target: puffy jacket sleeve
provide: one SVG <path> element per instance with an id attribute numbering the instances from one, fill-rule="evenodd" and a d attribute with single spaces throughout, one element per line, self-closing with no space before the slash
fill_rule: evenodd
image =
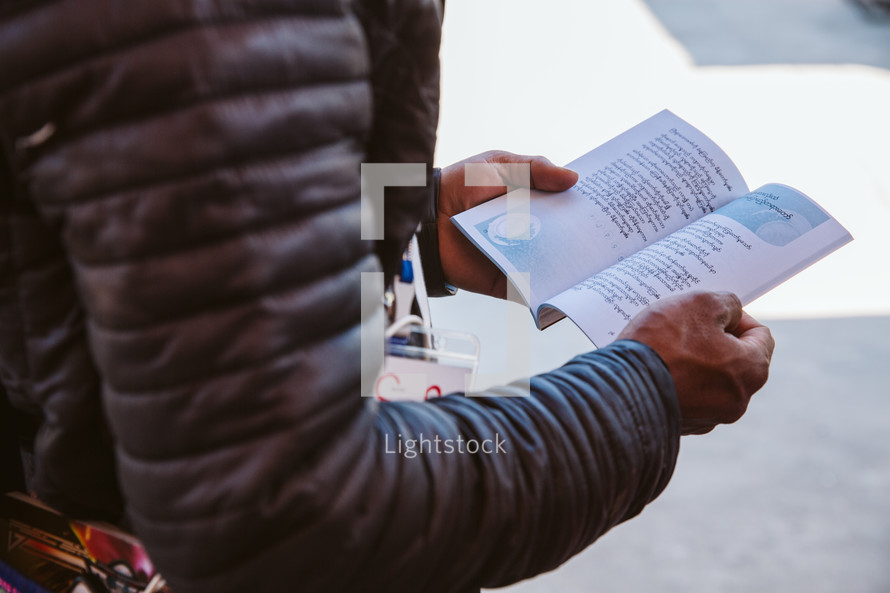
<path id="1" fill-rule="evenodd" d="M 446 411 L 435 430 L 451 425 L 450 436 L 504 443 L 503 450 L 492 455 L 434 456 L 424 462 L 440 466 L 436 474 L 447 476 L 449 471 L 459 471 L 449 489 L 430 492 L 430 512 L 446 504 L 440 496 L 457 497 L 461 509 L 440 524 L 446 545 L 461 547 L 452 579 L 459 580 L 464 569 L 471 585 L 500 586 L 553 569 L 619 523 L 636 515 L 666 487 L 673 470 L 679 446 L 679 413 L 671 379 L 659 357 L 649 348 L 635 342 L 621 341 L 599 351 L 579 356 L 559 369 L 530 379 L 531 397 L 445 398 L 432 406 Z M 491 390 L 490 396 L 519 394 L 524 387 L 510 386 Z M 418 441 L 422 422 L 408 431 Z M 413 416 L 414 408 L 397 412 Z M 404 434 L 407 427 L 401 424 L 396 431 Z"/>
<path id="2" fill-rule="evenodd" d="M 343 2 L 261 0 L 219 1 L 156 0 L 149 2 L 93 2 L 87 12 L 77 1 L 25 3 L 36 8 L 0 20 L 0 106 L 6 133 L 17 142 L 19 177 L 45 228 L 54 229 L 71 271 L 71 293 L 79 299 L 87 344 L 115 442 L 118 474 L 132 525 L 177 593 L 241 591 L 448 591 L 507 583 L 554 567 L 614 525 L 636 514 L 666 486 L 677 455 L 679 420 L 671 379 L 659 357 L 642 345 L 626 341 L 575 359 L 556 371 L 532 379 L 529 398 L 445 398 L 432 404 L 380 404 L 360 397 L 361 273 L 380 269 L 373 245 L 360 241 L 359 167 L 367 152 L 375 106 L 365 33 Z M 397 441 L 422 437 L 456 441 L 498 439 L 504 451 L 490 454 L 430 454 L 411 458 L 390 452 Z"/>

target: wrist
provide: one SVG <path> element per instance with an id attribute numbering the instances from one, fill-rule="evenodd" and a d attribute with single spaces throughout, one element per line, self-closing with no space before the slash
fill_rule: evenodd
<path id="1" fill-rule="evenodd" d="M 421 264 L 423 268 L 426 289 L 428 295 L 433 297 L 454 295 L 457 289 L 447 283 L 444 274 L 440 255 L 438 222 L 439 218 L 438 208 L 441 185 L 441 169 L 435 167 L 432 172 L 428 205 L 421 221 L 419 233 L 417 233 Z"/>

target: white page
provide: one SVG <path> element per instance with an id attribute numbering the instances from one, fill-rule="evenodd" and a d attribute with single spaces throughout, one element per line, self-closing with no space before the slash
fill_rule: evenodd
<path id="1" fill-rule="evenodd" d="M 802 193 L 783 185 L 769 184 L 743 197 L 553 298 L 550 303 L 570 317 L 599 348 L 612 342 L 631 318 L 652 302 L 665 297 L 694 290 L 730 291 L 736 293 L 745 305 L 851 240 L 850 234 L 824 210 Z"/>
<path id="2" fill-rule="evenodd" d="M 567 288 L 725 204 L 748 191 L 742 176 L 726 154 L 702 133 L 666 109 L 567 165 L 580 174 L 579 182 L 568 191 L 557 193 L 531 191 L 529 214 L 508 214 L 506 195 L 452 217 L 457 226 L 510 277 L 522 272 L 530 272 L 530 291 L 517 286 L 533 312 L 544 302 Z M 542 327 L 559 318 L 551 316 L 538 325 Z"/>

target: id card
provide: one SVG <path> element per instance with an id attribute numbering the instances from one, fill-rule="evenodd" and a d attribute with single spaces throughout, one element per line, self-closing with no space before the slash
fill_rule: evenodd
<path id="1" fill-rule="evenodd" d="M 383 371 L 375 383 L 375 396 L 381 401 L 423 401 L 452 393 L 472 391 L 478 361 L 479 345 L 478 339 L 471 334 L 447 331 L 418 326 L 412 327 L 407 337 L 396 337 L 387 342 Z"/>

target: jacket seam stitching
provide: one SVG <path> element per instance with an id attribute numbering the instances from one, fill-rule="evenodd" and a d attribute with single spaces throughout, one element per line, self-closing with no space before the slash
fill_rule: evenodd
<path id="1" fill-rule="evenodd" d="M 174 175 L 152 179 L 130 185 L 124 185 L 95 194 L 85 195 L 77 199 L 45 200 L 40 205 L 48 211 L 57 211 L 84 205 L 123 198 L 127 194 L 151 190 L 166 185 L 190 181 L 200 176 L 220 172 L 229 171 L 236 168 L 262 166 L 281 160 L 296 157 L 308 152 L 324 149 L 340 143 L 350 143 L 353 139 L 346 137 L 341 137 L 329 142 L 325 142 L 311 146 L 278 151 L 236 161 L 232 160 L 210 163 L 205 167 L 196 168 Z"/>
<path id="2" fill-rule="evenodd" d="M 192 254 L 216 247 L 221 247 L 228 243 L 234 243 L 242 239 L 259 236 L 276 230 L 298 226 L 306 223 L 309 219 L 350 207 L 355 207 L 356 201 L 351 198 L 347 201 L 337 203 L 330 207 L 309 212 L 299 212 L 285 218 L 279 217 L 270 222 L 248 227 L 240 227 L 228 233 L 186 245 L 170 249 L 100 261 L 88 261 L 78 258 L 78 264 L 85 268 L 95 269 L 112 268 L 126 266 L 134 264 L 143 264 L 158 260 Z"/>
<path id="3" fill-rule="evenodd" d="M 100 331 L 119 334 L 127 332 L 140 332 L 149 331 L 156 328 L 174 325 L 197 316 L 224 312 L 245 305 L 251 301 L 262 298 L 278 297 L 295 291 L 302 287 L 308 282 L 324 279 L 346 271 L 357 266 L 362 261 L 376 256 L 372 253 L 367 253 L 331 273 L 317 276 L 308 279 L 304 278 L 279 290 L 254 292 L 229 300 L 224 301 L 210 308 L 205 307 L 197 311 L 186 312 L 152 324 L 136 325 L 119 328 L 105 325 L 90 315 L 89 324 Z"/>
<path id="4" fill-rule="evenodd" d="M 300 12 L 285 12 L 290 17 L 283 17 L 279 14 L 269 14 L 253 17 L 210 18 L 206 20 L 196 19 L 181 23 L 166 23 L 153 30 L 142 35 L 108 47 L 98 48 L 94 51 L 77 56 L 70 61 L 50 68 L 36 75 L 13 82 L 4 88 L 21 88 L 31 85 L 38 84 L 49 78 L 72 68 L 87 67 L 95 61 L 108 56 L 193 30 L 216 28 L 232 25 L 246 25 L 260 23 L 266 21 L 275 21 L 282 18 L 328 19 L 335 18 L 336 14 L 322 16 Z"/>
<path id="5" fill-rule="evenodd" d="M 241 99 L 258 98 L 280 94 L 298 93 L 302 91 L 313 92 L 324 88 L 354 85 L 366 81 L 359 76 L 308 81 L 293 81 L 279 84 L 257 85 L 246 88 L 225 89 L 194 97 L 192 100 L 183 101 L 155 111 L 132 114 L 115 119 L 105 120 L 96 125 L 86 125 L 75 127 L 65 131 L 64 139 L 59 142 L 58 147 L 73 144 L 93 134 L 112 133 L 148 123 L 155 119 L 162 119 L 175 116 L 177 112 L 199 107 L 203 105 L 220 104 Z"/>
<path id="6" fill-rule="evenodd" d="M 148 397 L 161 395 L 165 392 L 176 389 L 193 389 L 209 381 L 235 376 L 249 371 L 258 366 L 267 364 L 294 354 L 299 350 L 320 342 L 328 337 L 340 334 L 357 324 L 344 321 L 343 325 L 338 325 L 328 333 L 284 350 L 270 354 L 238 366 L 231 366 L 225 371 L 189 379 L 177 385 L 166 386 L 142 390 L 135 390 L 129 389 L 121 391 L 108 385 L 118 397 Z M 200 315 L 207 315 L 229 311 L 249 304 L 257 296 L 252 296 L 227 303 L 223 306 L 202 311 Z M 302 286 L 292 285 L 284 289 L 263 294 L 265 298 L 281 296 L 298 291 Z M 349 270 L 352 266 L 348 265 L 318 279 L 325 279 L 339 275 Z M 165 321 L 161 326 L 173 325 L 189 316 L 184 316 L 174 320 Z M 89 324 L 101 330 L 105 329 L 93 319 L 89 319 Z M 151 328 L 146 327 L 141 329 L 146 330 Z"/>
<path id="7" fill-rule="evenodd" d="M 152 181 L 130 188 L 116 189 L 100 194 L 93 195 L 74 201 L 50 201 L 42 205 L 47 211 L 57 211 L 61 209 L 74 210 L 82 206 L 88 206 L 97 202 L 111 202 L 119 200 L 140 199 L 138 195 L 141 191 L 149 193 L 179 183 L 188 183 L 194 181 L 197 177 L 229 172 L 236 168 L 249 170 L 254 168 L 267 166 L 302 158 L 308 153 L 322 153 L 329 150 L 334 150 L 339 144 L 346 148 L 353 142 L 352 138 L 345 137 L 309 147 L 305 147 L 298 150 L 289 150 L 233 163 L 220 163 L 204 168 L 191 171 L 174 177 Z M 335 153 L 329 156 L 340 158 L 352 156 L 345 153 Z"/>

